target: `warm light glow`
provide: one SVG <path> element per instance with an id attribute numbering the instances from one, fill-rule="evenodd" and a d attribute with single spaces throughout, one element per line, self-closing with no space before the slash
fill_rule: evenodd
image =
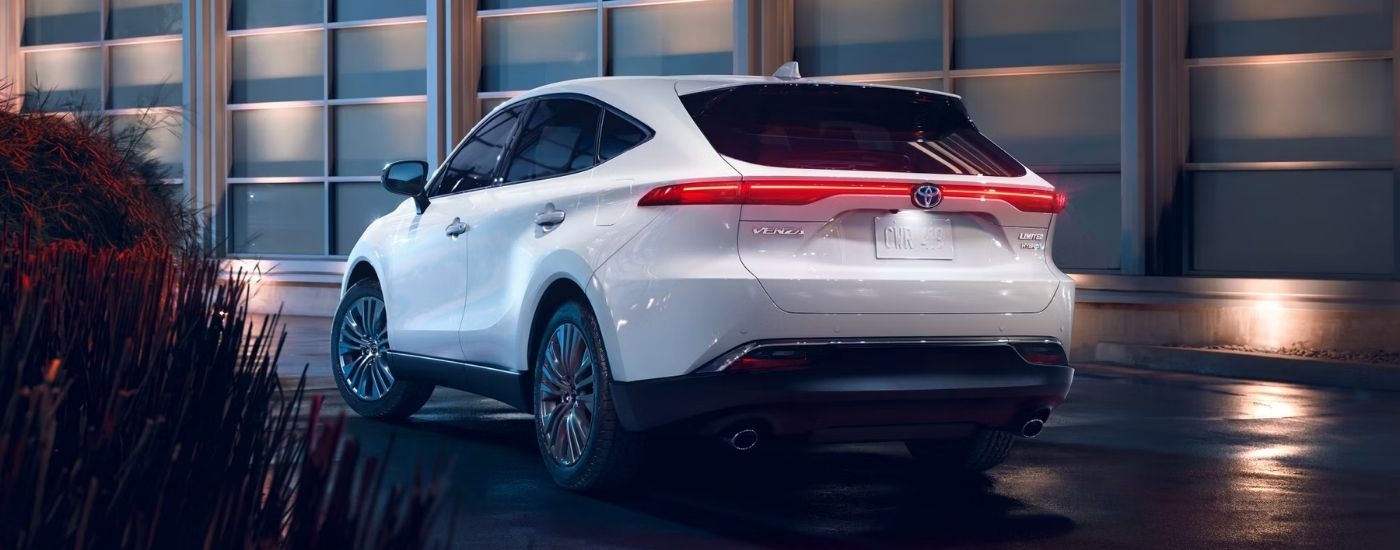
<path id="1" fill-rule="evenodd" d="M 1244 460 L 1271 460 L 1293 456 L 1299 453 L 1301 448 L 1295 445 L 1270 445 L 1263 447 L 1255 448 L 1244 451 L 1239 454 L 1239 457 Z"/>
<path id="2" fill-rule="evenodd" d="M 1275 299 L 1265 299 L 1255 302 L 1253 308 L 1254 326 L 1249 335 L 1251 345 L 1272 349 L 1283 347 L 1287 313 L 1281 303 Z"/>

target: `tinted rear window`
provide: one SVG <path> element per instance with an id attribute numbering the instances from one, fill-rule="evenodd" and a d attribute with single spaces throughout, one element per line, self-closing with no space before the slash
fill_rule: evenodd
<path id="1" fill-rule="evenodd" d="M 958 98 L 932 93 L 887 88 L 813 84 L 766 84 L 729 87 L 682 96 L 682 101 L 700 129 L 719 153 L 742 161 L 776 167 L 839 170 L 856 170 L 1019 177 L 1027 172 L 1023 166 L 976 129 Z"/>

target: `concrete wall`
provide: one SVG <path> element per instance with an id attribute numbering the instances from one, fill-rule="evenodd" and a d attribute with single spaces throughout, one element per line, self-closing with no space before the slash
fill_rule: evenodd
<path id="1" fill-rule="evenodd" d="M 1297 346 L 1311 349 L 1400 352 L 1400 311 L 1383 309 L 1357 310 L 1316 309 L 1289 307 L 1272 303 L 1229 305 L 1191 305 L 1096 303 L 1080 302 L 1076 310 L 1072 356 L 1075 360 L 1093 360 L 1095 347 L 1100 342 L 1110 342 L 1161 345 L 1240 345 L 1265 348 Z"/>

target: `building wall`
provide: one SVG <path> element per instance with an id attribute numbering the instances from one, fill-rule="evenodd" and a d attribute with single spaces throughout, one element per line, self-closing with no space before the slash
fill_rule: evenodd
<path id="1" fill-rule="evenodd" d="M 390 160 L 418 157 L 436 163 L 482 114 L 524 90 L 556 80 L 599 75 L 715 73 L 766 74 L 786 59 L 798 60 L 805 76 L 936 89 L 963 94 L 979 127 L 1070 195 L 1070 208 L 1057 220 L 1055 260 L 1092 289 L 1104 276 L 1152 295 L 1135 276 L 1347 281 L 1337 300 L 1365 304 L 1366 296 L 1393 295 L 1400 279 L 1400 193 L 1397 188 L 1396 0 L 590 0 L 0 0 L 0 25 L 11 19 L 0 48 L 0 66 L 11 81 L 49 91 L 50 103 L 27 99 L 24 109 L 98 108 L 126 117 L 148 116 L 163 124 L 152 145 L 194 202 L 208 210 L 208 242 L 233 259 L 261 260 L 299 281 L 321 269 L 317 305 L 335 276 L 333 267 L 367 224 L 398 201 L 375 184 L 378 167 Z M 1230 333 L 1223 322 L 1205 325 L 1203 338 Z M 297 285 L 283 281 L 274 296 L 292 296 Z M 1271 286 L 1285 300 L 1295 291 Z M 1088 318 L 1081 327 L 1111 326 Z"/>

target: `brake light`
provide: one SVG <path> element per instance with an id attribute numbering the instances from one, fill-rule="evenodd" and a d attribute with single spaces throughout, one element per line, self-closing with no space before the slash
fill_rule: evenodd
<path id="1" fill-rule="evenodd" d="M 780 205 L 806 205 L 828 198 L 841 195 L 887 196 L 908 196 L 911 191 L 911 185 L 907 183 L 875 182 L 798 181 L 788 180 L 745 180 L 745 204 Z"/>
<path id="2" fill-rule="evenodd" d="M 700 180 L 659 187 L 651 190 L 638 201 L 638 206 L 695 205 L 724 204 L 743 204 L 742 180 Z"/>
<path id="3" fill-rule="evenodd" d="M 848 195 L 908 197 L 917 183 L 900 182 L 819 180 L 777 178 L 752 178 L 743 180 L 698 180 L 654 188 L 639 200 L 638 206 L 738 204 L 799 206 L 813 203 L 830 197 Z M 1055 214 L 1063 211 L 1067 203 L 1065 195 L 1054 191 L 990 185 L 938 184 L 945 198 L 1002 201 L 1024 212 Z"/>
<path id="4" fill-rule="evenodd" d="M 1007 203 L 1024 212 L 1049 213 L 1060 213 L 1067 206 L 1067 198 L 1064 194 L 1053 191 L 994 186 L 950 185 L 940 185 L 945 198 L 963 198 L 979 200 L 998 200 Z"/>

